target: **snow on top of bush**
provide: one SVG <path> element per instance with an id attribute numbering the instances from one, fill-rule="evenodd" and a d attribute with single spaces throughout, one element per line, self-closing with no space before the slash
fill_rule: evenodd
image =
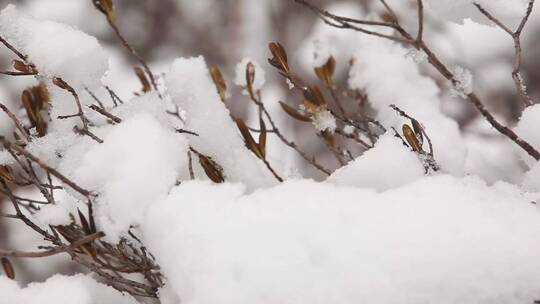
<path id="1" fill-rule="evenodd" d="M 235 72 L 235 78 L 234 83 L 239 86 L 243 87 L 247 87 L 246 70 L 247 66 L 250 62 L 254 67 L 254 80 L 252 86 L 254 92 L 261 90 L 265 83 L 265 71 L 261 68 L 259 64 L 249 58 L 245 58 L 236 65 Z M 248 94 L 245 91 L 244 94 Z"/>
<path id="2" fill-rule="evenodd" d="M 540 150 L 540 134 L 538 124 L 540 121 L 540 103 L 532 106 L 525 108 L 519 121 L 517 125 L 514 130 L 522 139 L 526 141 L 538 150 Z M 514 147 L 519 154 L 522 160 L 526 163 L 529 168 L 532 168 L 537 162 L 526 152 L 518 147 Z"/>
<path id="3" fill-rule="evenodd" d="M 466 150 L 457 123 L 441 113 L 440 104 L 439 89 L 433 80 L 420 74 L 418 65 L 413 61 L 407 58 L 407 50 L 401 46 L 393 42 L 371 37 L 364 37 L 361 41 L 362 45 L 357 49 L 349 77 L 349 86 L 353 89 L 363 90 L 367 92 L 369 102 L 377 112 L 376 118 L 386 126 L 394 126 L 397 130 L 402 130 L 402 124 L 408 121 L 399 116 L 389 105 L 394 104 L 419 121 L 425 128 L 433 143 L 435 158 L 443 170 L 456 174 L 463 174 Z M 393 89 L 388 89 L 389 85 Z"/>
<path id="4" fill-rule="evenodd" d="M 183 302 L 195 304 L 224 303 L 385 303 L 531 303 L 540 293 L 540 258 L 540 210 L 513 186 L 502 183 L 490 188 L 478 178 L 459 179 L 448 175 L 427 177 L 402 187 L 381 193 L 368 189 L 342 187 L 306 180 L 288 181 L 275 187 L 246 194 L 243 186 L 230 184 L 213 185 L 203 182 L 189 182 L 176 187 L 166 200 L 150 207 L 144 225 L 144 240 L 154 254 L 168 280 L 168 291 L 174 290 Z"/>
<path id="5" fill-rule="evenodd" d="M 338 185 L 371 188 L 379 190 L 386 190 L 404 185 L 420 178 L 424 175 L 424 167 L 416 154 L 402 144 L 400 139 L 396 138 L 390 131 L 379 138 L 374 148 L 370 149 L 347 165 L 336 170 L 326 181 Z"/>
<path id="6" fill-rule="evenodd" d="M 118 241 L 119 237 L 125 236 L 130 226 L 137 226 L 141 221 L 146 207 L 167 194 L 171 187 L 175 185 L 182 169 L 187 171 L 187 142 L 183 136 L 159 122 L 154 116 L 143 112 L 127 118 L 120 124 L 103 133 L 104 143 L 98 144 L 83 136 L 74 148 L 67 152 L 60 166 L 62 172 L 66 172 L 75 181 L 82 186 L 99 194 L 95 208 L 97 226 L 106 233 L 107 240 L 114 242 Z"/>
<path id="7" fill-rule="evenodd" d="M 477 23 L 486 24 L 493 24 L 485 16 L 480 13 L 478 9 L 474 5 L 474 3 L 478 3 L 492 15 L 499 19 L 505 24 L 513 28 L 513 27 L 517 26 L 525 14 L 529 0 L 426 0 L 427 8 L 432 10 L 435 16 L 439 18 L 443 18 L 447 20 L 461 23 L 466 19 L 471 19 Z"/>
<path id="8" fill-rule="evenodd" d="M 38 302 L 42 304 L 75 303 L 73 304 L 137 304 L 137 301 L 130 295 L 120 293 L 112 288 L 100 283 L 85 275 L 66 276 L 60 275 L 56 275 L 41 283 L 32 283 L 24 288 L 19 287 L 15 281 L 9 279 L 4 276 L 0 276 L 0 304 L 25 304 Z"/>
<path id="9" fill-rule="evenodd" d="M 232 182 L 243 182 L 251 189 L 273 185 L 276 181 L 261 161 L 251 152 L 246 148 L 237 128 L 231 118 L 228 110 L 220 99 L 215 86 L 211 79 L 203 57 L 195 58 L 182 58 L 175 60 L 167 77 L 167 87 L 173 101 L 186 112 L 186 129 L 197 132 L 199 136 L 188 136 L 191 145 L 200 152 L 210 157 L 223 167 L 226 180 Z"/>
<path id="10" fill-rule="evenodd" d="M 97 39 L 67 25 L 55 22 L 38 20 L 18 11 L 14 5 L 9 5 L 0 12 L 0 31 L 3 37 L 24 54 L 28 56 L 29 60 L 36 66 L 40 74 L 49 78 L 60 77 L 74 88 L 91 87 L 98 86 L 102 77 L 108 68 L 108 58 L 104 50 L 98 43 Z"/>

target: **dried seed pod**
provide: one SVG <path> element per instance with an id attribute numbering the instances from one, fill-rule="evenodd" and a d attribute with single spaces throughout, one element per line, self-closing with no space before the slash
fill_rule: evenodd
<path id="1" fill-rule="evenodd" d="M 223 76 L 219 68 L 215 65 L 210 65 L 209 68 L 210 73 L 214 83 L 216 87 L 222 101 L 225 101 L 226 97 L 226 93 L 227 87 Z"/>
<path id="2" fill-rule="evenodd" d="M 421 144 L 419 142 L 414 131 L 413 130 L 409 125 L 405 124 L 404 124 L 402 128 L 403 134 L 407 142 L 412 149 L 416 152 L 421 152 L 422 150 Z"/>
<path id="3" fill-rule="evenodd" d="M 291 107 L 287 104 L 281 101 L 279 101 L 280 104 L 283 110 L 290 116 L 296 119 L 297 120 L 304 122 L 311 122 L 311 118 L 298 112 L 298 111 Z"/>
<path id="4" fill-rule="evenodd" d="M 145 72 L 139 67 L 135 67 L 134 69 L 135 73 L 142 85 L 142 92 L 146 93 L 152 90 L 152 88 L 150 84 L 150 82 L 147 78 Z"/>
<path id="5" fill-rule="evenodd" d="M 223 173 L 223 168 L 209 157 L 202 154 L 198 154 L 199 158 L 199 162 L 204 170 L 206 174 L 210 179 L 211 180 L 216 183 L 223 183 L 225 180 Z"/>
<path id="6" fill-rule="evenodd" d="M 15 274 L 14 269 L 11 263 L 7 258 L 3 257 L 0 260 L 4 272 L 6 276 L 10 279 L 15 279 Z"/>
<path id="7" fill-rule="evenodd" d="M 321 66 L 314 69 L 315 73 L 320 80 L 328 87 L 331 87 L 333 84 L 333 75 L 335 71 L 336 62 L 334 58 L 330 56 L 325 64 Z"/>

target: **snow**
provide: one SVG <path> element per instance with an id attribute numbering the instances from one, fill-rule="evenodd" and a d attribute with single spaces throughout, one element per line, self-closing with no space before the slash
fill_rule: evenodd
<path id="1" fill-rule="evenodd" d="M 538 124 L 540 120 L 540 103 L 532 106 L 525 108 L 519 121 L 517 125 L 514 130 L 521 138 L 531 144 L 535 149 L 540 150 L 540 133 L 538 128 Z M 534 159 L 524 151 L 518 147 L 514 147 L 519 154 L 521 158 L 530 169 L 537 163 Z"/>
<path id="2" fill-rule="evenodd" d="M 343 131 L 346 135 L 350 135 L 354 134 L 355 130 L 355 127 L 351 125 L 346 125 L 345 127 L 344 125 Z"/>
<path id="3" fill-rule="evenodd" d="M 236 65 L 235 72 L 235 78 L 234 83 L 239 86 L 243 88 L 247 87 L 246 73 L 247 66 L 250 62 L 254 67 L 254 79 L 252 84 L 252 88 L 254 92 L 261 90 L 265 83 L 265 72 L 258 63 L 249 58 L 245 58 Z M 246 91 L 243 93 L 247 95 Z"/>
<path id="4" fill-rule="evenodd" d="M 433 15 L 438 18 L 443 18 L 447 20 L 461 23 L 466 19 L 471 19 L 475 22 L 482 24 L 493 24 L 485 16 L 481 14 L 477 8 L 472 4 L 477 3 L 480 5 L 492 15 L 497 17 L 504 24 L 513 28 L 517 26 L 525 14 L 526 8 L 529 1 L 527 0 L 426 0 L 427 8 L 432 10 Z"/>
<path id="5" fill-rule="evenodd" d="M 41 283 L 33 283 L 25 288 L 20 288 L 17 283 L 3 276 L 0 276 L 0 294 L 3 294 L 0 298 L 0 304 L 24 304 L 31 303 L 50 304 L 65 303 L 68 298 L 70 303 L 83 304 L 136 304 L 138 303 L 132 296 L 123 294 L 103 284 L 99 283 L 87 276 L 82 275 L 68 276 L 56 275 Z"/>
<path id="6" fill-rule="evenodd" d="M 322 111 L 315 112 L 312 117 L 312 122 L 316 130 L 320 132 L 327 131 L 331 133 L 335 132 L 336 126 L 337 126 L 335 117 L 327 110 L 320 110 Z"/>
<path id="7" fill-rule="evenodd" d="M 454 68 L 454 77 L 456 82 L 451 90 L 451 94 L 455 97 L 460 97 L 464 99 L 473 92 L 473 78 L 471 72 L 463 67 L 458 66 Z"/>
<path id="8" fill-rule="evenodd" d="M 329 45 L 324 43 L 320 40 L 314 40 L 313 43 L 314 48 L 313 61 L 313 67 L 316 68 L 323 66 L 328 60 L 332 55 L 332 51 Z"/>
<path id="9" fill-rule="evenodd" d="M 470 177 L 461 179 L 446 175 L 426 177 L 402 187 L 378 194 L 370 189 L 342 187 L 305 180 L 288 181 L 275 187 L 246 194 L 245 186 L 231 184 L 215 185 L 197 181 L 185 183 L 175 188 L 168 198 L 150 208 L 144 226 L 144 240 L 154 254 L 168 280 L 168 299 L 181 299 L 182 303 L 363 303 L 530 303 L 539 295 L 540 265 L 538 239 L 540 235 L 540 216 L 538 208 L 514 186 L 500 183 L 490 188 L 479 179 Z"/>
<path id="10" fill-rule="evenodd" d="M 67 25 L 55 22 L 38 20 L 18 11 L 14 5 L 9 5 L 0 12 L 0 31 L 3 37 L 24 54 L 28 56 L 30 61 L 34 64 L 41 75 L 49 78 L 60 77 L 74 88 L 92 87 L 99 86 L 101 78 L 108 68 L 108 57 L 96 39 Z"/>
<path id="11" fill-rule="evenodd" d="M 142 112 L 126 119 L 103 136 L 104 143 L 88 145 L 91 140 L 84 136 L 79 143 L 67 153 L 60 167 L 62 172 L 64 172 L 83 187 L 99 194 L 95 208 L 96 218 L 96 225 L 106 233 L 106 239 L 114 243 L 118 241 L 120 237 L 127 235 L 127 230 L 132 226 L 136 226 L 141 222 L 147 206 L 167 195 L 170 188 L 174 186 L 181 171 L 187 172 L 187 142 L 181 134 L 177 134 L 171 129 L 159 122 L 155 117 L 148 113 Z"/>
<path id="12" fill-rule="evenodd" d="M 413 61 L 406 58 L 407 50 L 392 42 L 365 36 L 358 36 L 360 45 L 357 49 L 349 75 L 348 83 L 351 89 L 364 90 L 367 94 L 370 105 L 377 111 L 375 118 L 388 128 L 392 126 L 398 130 L 402 130 L 402 124 L 411 122 L 401 117 L 388 106 L 394 104 L 419 121 L 433 142 L 435 159 L 443 170 L 458 175 L 463 174 L 466 154 L 465 145 L 456 122 L 441 113 L 439 89 L 434 81 L 420 73 L 418 65 Z"/>
<path id="13" fill-rule="evenodd" d="M 36 222 L 43 226 L 51 225 L 53 226 L 64 225 L 68 225 L 71 223 L 70 212 L 70 208 L 58 202 L 54 205 L 50 204 L 42 206 L 38 212 L 34 216 Z"/>
<path id="14" fill-rule="evenodd" d="M 192 136 L 188 137 L 190 145 L 200 152 L 210 157 L 220 165 L 224 171 L 225 179 L 230 182 L 244 182 L 251 189 L 274 185 L 276 181 L 260 160 L 250 151 L 246 148 L 237 128 L 231 118 L 228 110 L 222 102 L 211 79 L 205 61 L 201 56 L 196 58 L 181 58 L 174 61 L 171 70 L 166 79 L 168 90 L 173 102 L 183 109 L 186 113 L 186 119 L 185 128 L 196 133 L 200 136 Z"/>
<path id="15" fill-rule="evenodd" d="M 533 166 L 531 170 L 526 173 L 524 177 L 523 186 L 524 190 L 532 192 L 540 192 L 540 162 Z"/>
<path id="16" fill-rule="evenodd" d="M 374 148 L 367 151 L 362 155 L 345 166 L 335 171 L 327 180 L 327 182 L 338 185 L 371 188 L 379 190 L 386 190 L 401 186 L 414 181 L 420 178 L 424 175 L 424 168 L 422 164 L 415 153 L 403 145 L 400 139 L 395 137 L 392 133 L 388 132 L 380 137 Z"/>

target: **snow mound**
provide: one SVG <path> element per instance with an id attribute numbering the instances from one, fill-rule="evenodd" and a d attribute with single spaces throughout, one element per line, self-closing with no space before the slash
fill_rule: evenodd
<path id="1" fill-rule="evenodd" d="M 173 101 L 186 112 L 185 128 L 196 133 L 200 136 L 192 136 L 188 138 L 192 146 L 200 152 L 210 157 L 223 167 L 226 180 L 230 182 L 243 182 L 251 189 L 273 185 L 276 181 L 260 160 L 246 148 L 237 128 L 232 119 L 228 110 L 220 99 L 215 86 L 211 79 L 203 57 L 181 59 L 175 61 L 167 78 L 167 87 Z"/>
<path id="2" fill-rule="evenodd" d="M 3 276 L 0 276 L 0 304 L 25 304 L 38 302 L 41 304 L 56 304 L 60 303 L 89 304 L 136 304 L 137 302 L 132 296 L 123 294 L 103 284 L 99 283 L 88 277 L 83 275 L 69 276 L 56 275 L 41 283 L 32 283 L 25 288 L 20 288 L 17 283 Z"/>
<path id="3" fill-rule="evenodd" d="M 243 186 L 230 184 L 216 185 L 195 181 L 175 187 L 167 199 L 150 207 L 144 225 L 144 240 L 154 254 L 168 279 L 168 293 L 176 291 L 176 297 L 168 294 L 169 299 L 179 298 L 184 303 L 196 304 L 223 303 L 385 303 L 517 303 L 531 303 L 540 293 L 540 244 L 540 211 L 512 185 L 500 184 L 490 187 L 477 178 L 459 179 L 446 175 L 427 177 L 397 189 L 379 193 L 369 189 L 341 187 L 306 180 L 288 181 L 275 187 L 247 195 Z"/>
<path id="4" fill-rule="evenodd" d="M 60 77 L 73 87 L 79 89 L 86 87 L 95 87 L 99 85 L 101 79 L 108 68 L 108 57 L 103 49 L 99 44 L 97 39 L 67 25 L 55 22 L 38 20 L 18 11 L 14 5 L 9 5 L 0 12 L 0 32 L 4 38 L 25 55 L 27 55 L 29 59 L 36 67 L 40 74 L 48 78 Z"/>
<path id="5" fill-rule="evenodd" d="M 415 153 L 403 145 L 403 143 L 391 133 L 386 133 L 380 137 L 375 146 L 347 165 L 335 171 L 326 181 L 337 185 L 373 188 L 380 190 L 386 190 L 397 187 L 421 178 L 424 174 L 424 168 L 422 164 Z"/>
<path id="6" fill-rule="evenodd" d="M 146 113 L 141 113 L 132 116 L 113 128 L 103 138 L 105 143 L 101 144 L 83 145 L 90 140 L 81 137 L 80 148 L 70 150 L 61 165 L 62 172 L 66 172 L 82 186 L 99 194 L 96 210 L 96 214 L 98 227 L 104 231 L 108 240 L 115 243 L 121 236 L 125 236 L 130 226 L 135 226 L 141 222 L 147 206 L 166 196 L 170 188 L 174 186 L 182 169 L 187 172 L 187 142 L 182 135 L 176 133 L 162 124 L 151 115 Z"/>

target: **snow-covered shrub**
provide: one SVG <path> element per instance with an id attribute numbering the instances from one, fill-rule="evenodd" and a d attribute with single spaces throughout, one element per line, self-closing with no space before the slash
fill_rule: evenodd
<path id="1" fill-rule="evenodd" d="M 335 3 L 326 10 L 304 0 L 294 0 L 302 8 L 314 12 L 320 19 L 296 52 L 277 42 L 269 42 L 268 51 L 247 55 L 231 69 L 221 69 L 202 56 L 148 63 L 123 34 L 114 0 L 92 0 L 93 5 L 129 57 L 137 63 L 132 74 L 128 63 L 102 41 L 70 25 L 31 17 L 22 6 L 7 5 L 0 13 L 0 41 L 14 61 L 0 73 L 26 81 L 18 92 L 20 102 L 0 100 L 0 223 L 7 233 L 0 236 L 1 256 L 0 303 L 107 303 L 312 303 L 532 303 L 540 298 L 540 159 L 539 110 L 522 74 L 522 31 L 533 18 L 533 0 L 493 1 L 390 1 L 359 6 L 356 2 Z M 500 31 L 514 48 L 514 67 L 507 72 L 514 101 L 525 107 L 515 128 L 493 111 L 475 71 L 466 60 L 448 60 L 440 42 L 430 43 L 440 24 L 453 28 L 472 24 Z M 481 118 L 466 126 L 444 107 L 448 101 L 472 106 Z M 178 7 L 195 9 L 192 19 L 203 19 L 212 2 L 208 1 L 179 2 Z M 133 79 L 140 81 L 138 91 L 129 94 Z M 25 258 L 47 258 L 46 263 L 25 262 Z M 255 10 L 270 4 L 262 2 L 245 6 Z M 444 19 L 464 24 L 448 25 Z"/>

